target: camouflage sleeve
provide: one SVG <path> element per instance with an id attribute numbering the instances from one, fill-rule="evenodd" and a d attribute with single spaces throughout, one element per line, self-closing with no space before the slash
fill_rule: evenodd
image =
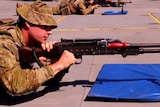
<path id="1" fill-rule="evenodd" d="M 3 43 L 0 43 L 0 81 L 1 85 L 3 85 L 7 91 L 9 93 L 12 95 L 17 95 L 26 94 L 36 90 L 41 84 L 49 79 L 54 77 L 54 76 L 53 72 L 51 68 L 47 66 L 41 67 L 43 68 L 31 69 L 22 69 L 18 60 L 15 54 L 18 54 L 18 50 L 16 46 L 14 46 L 14 44 L 7 40 L 8 41 L 3 40 Z M 10 42 L 7 44 L 5 43 Z M 6 44 L 3 44 L 4 43 Z"/>
<path id="2" fill-rule="evenodd" d="M 60 8 L 60 4 L 56 4 L 58 5 L 52 6 L 52 13 L 53 15 L 57 15 L 61 14 Z"/>
<path id="3" fill-rule="evenodd" d="M 87 8 L 83 2 L 80 2 L 78 5 L 79 8 L 82 15 L 86 15 L 91 13 L 93 10 L 91 7 L 93 6 L 88 6 Z"/>

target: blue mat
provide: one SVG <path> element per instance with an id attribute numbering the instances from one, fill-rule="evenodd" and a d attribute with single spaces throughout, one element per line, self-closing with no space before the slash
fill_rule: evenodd
<path id="1" fill-rule="evenodd" d="M 128 13 L 128 11 L 126 10 L 122 11 L 107 11 L 102 13 L 102 15 L 123 15 Z"/>
<path id="2" fill-rule="evenodd" d="M 96 81 L 88 94 L 87 99 L 88 100 L 101 101 L 99 100 L 106 101 L 152 101 L 160 101 L 160 64 L 104 64 L 102 68 L 96 80 Z"/>

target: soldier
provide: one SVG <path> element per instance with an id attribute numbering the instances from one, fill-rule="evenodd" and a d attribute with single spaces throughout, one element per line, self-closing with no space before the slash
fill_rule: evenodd
<path id="1" fill-rule="evenodd" d="M 25 65 L 21 64 L 19 57 L 20 56 L 18 50 L 21 46 L 25 46 L 32 47 L 39 45 L 41 46 L 43 50 L 51 51 L 49 50 L 52 49 L 55 42 L 46 42 L 46 41 L 48 37 L 52 33 L 52 29 L 57 27 L 57 25 L 50 10 L 46 9 L 47 5 L 41 2 L 36 2 L 30 5 L 24 5 L 18 8 L 17 9 L 17 13 L 19 16 L 17 23 L 15 25 L 17 26 L 2 26 L 0 30 L 0 83 L 8 93 L 14 96 L 26 94 L 34 91 L 41 85 L 47 81 L 54 78 L 65 69 L 76 62 L 76 59 L 73 54 L 68 51 L 64 51 L 59 60 L 54 63 L 52 63 L 45 65 L 41 67 L 32 69 L 33 66 L 30 63 Z M 41 61 L 47 61 L 50 60 L 44 57 L 39 57 L 40 62 Z"/>
<path id="2" fill-rule="evenodd" d="M 85 15 L 90 14 L 94 14 L 94 10 L 98 8 L 99 6 L 100 5 L 96 4 L 93 5 L 94 0 L 62 0 L 59 4 L 52 6 L 47 6 L 49 7 L 47 8 L 51 10 L 53 15 L 65 15 L 76 14 Z M 18 7 L 20 7 L 28 3 L 23 3 L 19 2 L 17 6 Z"/>
<path id="3" fill-rule="evenodd" d="M 63 15 L 78 14 L 83 15 L 94 14 L 94 10 L 98 8 L 98 6 L 100 5 L 96 4 L 93 5 L 94 0 L 62 0 L 60 4 L 56 4 L 58 5 L 52 7 L 53 9 L 53 15 L 61 14 Z"/>

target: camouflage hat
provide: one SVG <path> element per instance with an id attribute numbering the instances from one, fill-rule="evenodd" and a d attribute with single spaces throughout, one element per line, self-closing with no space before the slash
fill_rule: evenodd
<path id="1" fill-rule="evenodd" d="M 17 7 L 16 11 L 18 15 L 25 19 L 27 21 L 33 24 L 37 25 L 41 25 L 50 26 L 54 28 L 58 27 L 57 26 L 57 24 L 53 17 L 52 10 L 52 8 L 46 5 L 46 4 L 39 1 L 37 2 L 32 3 L 34 4 L 24 4 L 21 6 L 17 6 Z"/>

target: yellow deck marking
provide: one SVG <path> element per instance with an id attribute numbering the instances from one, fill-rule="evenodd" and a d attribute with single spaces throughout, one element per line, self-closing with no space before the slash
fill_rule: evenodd
<path id="1" fill-rule="evenodd" d="M 147 14 L 154 19 L 157 23 L 160 23 L 160 20 L 152 14 L 151 13 Z"/>
<path id="2" fill-rule="evenodd" d="M 63 16 L 55 21 L 57 22 L 57 23 L 67 17 L 68 16 Z"/>
<path id="3" fill-rule="evenodd" d="M 87 31 L 96 31 L 103 30 L 101 31 L 110 30 L 141 30 L 156 29 L 160 29 L 160 27 L 125 27 L 123 28 L 75 28 L 61 29 L 55 29 L 53 30 L 57 32 L 61 32 L 76 31 L 84 31 L 82 30 Z M 160 20 L 152 14 L 151 13 L 147 14 L 154 19 L 157 23 L 160 23 Z M 57 23 L 61 21 L 62 20 L 68 16 L 62 16 L 62 17 L 56 20 Z"/>
<path id="4" fill-rule="evenodd" d="M 59 32 L 63 32 L 76 31 L 101 31 L 99 30 L 104 31 L 117 30 L 142 30 L 155 29 L 160 29 L 160 27 L 128 27 L 124 28 L 75 28 L 61 29 L 54 29 L 54 31 Z"/>

